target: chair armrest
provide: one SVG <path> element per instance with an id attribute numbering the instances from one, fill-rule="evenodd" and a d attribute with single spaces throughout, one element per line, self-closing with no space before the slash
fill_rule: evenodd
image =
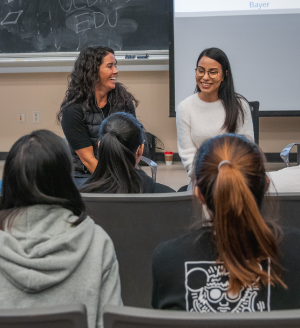
<path id="1" fill-rule="evenodd" d="M 290 151 L 294 145 L 297 145 L 297 165 L 299 165 L 300 163 L 300 143 L 290 143 L 292 144 L 288 144 L 281 152 L 280 155 L 284 162 L 287 168 L 288 166 L 289 168 L 289 157 Z"/>
<path id="2" fill-rule="evenodd" d="M 156 163 L 150 159 L 143 156 L 142 155 L 141 160 L 150 166 L 152 175 L 152 179 L 153 179 L 155 183 L 156 181 L 157 167 L 157 163 Z"/>

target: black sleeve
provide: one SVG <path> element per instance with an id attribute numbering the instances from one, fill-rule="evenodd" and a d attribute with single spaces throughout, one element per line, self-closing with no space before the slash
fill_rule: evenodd
<path id="1" fill-rule="evenodd" d="M 161 309 L 161 304 L 160 285 L 164 286 L 165 271 L 164 270 L 168 263 L 167 262 L 165 258 L 165 255 L 164 248 L 165 243 L 162 243 L 158 245 L 154 251 L 152 262 L 152 299 L 151 304 L 154 309 Z"/>
<path id="2" fill-rule="evenodd" d="M 152 266 L 152 277 L 153 281 L 152 290 L 152 299 L 151 304 L 153 308 L 157 309 L 180 310 L 185 310 L 185 271 L 184 260 L 182 256 L 184 249 L 182 243 L 179 239 L 174 239 L 162 243 L 158 245 L 154 252 Z"/>
<path id="3" fill-rule="evenodd" d="M 67 107 L 63 110 L 61 123 L 63 131 L 69 143 L 73 150 L 77 150 L 92 146 L 92 143 L 90 139 L 87 127 L 83 121 L 84 115 L 83 111 L 80 105 L 75 104 Z"/>
<path id="4" fill-rule="evenodd" d="M 145 173 L 142 169 L 138 170 L 137 171 L 138 174 L 143 181 L 144 193 L 167 193 L 176 192 L 173 189 L 165 185 L 158 183 L 154 182 L 152 178 Z"/>
<path id="5" fill-rule="evenodd" d="M 171 193 L 176 191 L 174 190 L 168 186 L 158 183 L 155 182 L 153 188 L 153 193 Z"/>

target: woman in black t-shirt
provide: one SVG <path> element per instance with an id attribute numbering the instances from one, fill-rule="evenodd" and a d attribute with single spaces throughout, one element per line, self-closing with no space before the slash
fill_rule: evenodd
<path id="1" fill-rule="evenodd" d="M 144 148 L 144 133 L 142 125 L 131 114 L 125 113 L 116 113 L 111 115 L 103 121 L 100 127 L 99 135 L 98 164 L 93 174 L 80 189 L 81 192 L 108 193 L 160 193 L 175 192 L 170 187 L 157 183 L 137 166 L 142 156 Z"/>
<path id="2" fill-rule="evenodd" d="M 78 186 L 82 180 L 94 172 L 98 162 L 96 156 L 98 135 L 99 127 L 102 121 L 111 114 L 117 112 L 128 112 L 135 116 L 135 108 L 138 104 L 138 102 L 131 93 L 129 93 L 121 83 L 116 82 L 118 72 L 113 50 L 107 47 L 88 47 L 81 51 L 75 63 L 73 71 L 70 76 L 69 84 L 66 93 L 65 98 L 57 115 L 58 122 L 61 122 L 63 130 L 69 144 L 72 154 L 75 171 L 75 182 Z"/>
<path id="3" fill-rule="evenodd" d="M 205 142 L 196 155 L 194 165 L 196 181 L 195 193 L 201 202 L 207 206 L 211 219 L 192 231 L 184 237 L 165 242 L 159 245 L 155 251 L 153 262 L 153 284 L 152 307 L 162 309 L 173 309 L 204 313 L 211 312 L 250 312 L 300 308 L 300 263 L 299 259 L 300 247 L 300 231 L 296 229 L 283 229 L 283 235 L 278 226 L 261 215 L 264 196 L 270 182 L 266 175 L 263 156 L 258 147 L 244 137 L 232 134 L 228 134 L 215 137 Z"/>

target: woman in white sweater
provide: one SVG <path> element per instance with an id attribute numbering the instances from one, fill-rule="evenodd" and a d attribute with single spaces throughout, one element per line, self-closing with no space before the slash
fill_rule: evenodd
<path id="1" fill-rule="evenodd" d="M 225 53 L 221 50 L 217 48 L 210 48 L 204 50 L 199 56 L 196 65 L 196 93 L 183 100 L 179 105 L 176 113 L 177 135 L 178 151 L 183 164 L 191 178 L 192 165 L 196 152 L 204 141 L 218 135 L 226 133 L 235 133 L 244 135 L 250 140 L 254 141 L 253 127 L 250 108 L 248 102 L 245 98 L 234 91 L 233 80 L 229 61 Z"/>

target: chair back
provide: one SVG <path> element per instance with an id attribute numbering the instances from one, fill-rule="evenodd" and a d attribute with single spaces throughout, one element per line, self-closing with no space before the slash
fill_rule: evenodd
<path id="1" fill-rule="evenodd" d="M 273 193 L 275 194 L 270 194 L 270 197 L 272 201 L 277 202 L 278 206 L 279 214 L 279 220 L 280 218 L 279 224 L 284 227 L 289 227 L 296 228 L 300 229 L 300 193 L 277 193 L 279 194 Z"/>
<path id="2" fill-rule="evenodd" d="M 142 309 L 127 307 L 122 307 L 109 305 L 104 308 L 104 327 L 107 328 L 167 328 L 187 328 L 191 327 L 212 328 L 210 327 L 219 328 L 241 328 L 239 327 L 248 328 L 260 327 L 269 328 L 277 328 L 281 327 L 290 328 L 295 328 L 300 326 L 300 310 L 292 310 L 265 312 L 226 313 L 192 313 L 180 311 L 172 311 L 158 310 Z"/>
<path id="3" fill-rule="evenodd" d="M 69 305 L 63 305 L 46 308 L 33 308 L 11 309 L 0 309 L 0 327 L 11 328 L 48 328 L 88 328 L 86 308 L 84 304 L 73 304 Z M 6 305 L 3 303 L 2 307 Z"/>
<path id="4" fill-rule="evenodd" d="M 280 156 L 283 160 L 287 168 L 288 166 L 289 168 L 289 156 L 290 152 L 293 147 L 293 146 L 297 145 L 297 165 L 300 165 L 300 143 L 290 143 L 281 151 Z"/>
<path id="5" fill-rule="evenodd" d="M 251 101 L 253 102 L 249 102 L 250 107 L 251 111 L 252 119 L 253 123 L 254 135 L 254 140 L 256 144 L 259 144 L 259 109 L 260 103 L 257 101 Z"/>
<path id="6" fill-rule="evenodd" d="M 160 242 L 179 237 L 187 233 L 191 224 L 197 219 L 199 219 L 202 212 L 202 207 L 196 197 L 189 192 L 183 192 L 181 193 L 151 194 L 82 194 L 83 200 L 87 208 L 87 212 L 94 220 L 99 225 L 106 231 L 113 241 L 119 263 L 122 293 L 122 298 L 125 305 L 149 308 L 151 307 L 152 285 L 152 260 L 153 252 Z"/>

